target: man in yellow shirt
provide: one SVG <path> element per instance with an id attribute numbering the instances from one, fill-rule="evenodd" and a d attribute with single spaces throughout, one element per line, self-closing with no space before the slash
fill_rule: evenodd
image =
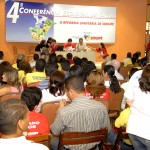
<path id="1" fill-rule="evenodd" d="M 27 73 L 25 79 L 25 83 L 27 83 L 27 85 L 31 83 L 33 83 L 44 80 L 46 78 L 46 74 L 45 74 L 44 70 L 46 63 L 47 62 L 43 59 L 38 59 L 36 62 L 36 63 L 35 67 L 36 71 L 32 73 Z"/>

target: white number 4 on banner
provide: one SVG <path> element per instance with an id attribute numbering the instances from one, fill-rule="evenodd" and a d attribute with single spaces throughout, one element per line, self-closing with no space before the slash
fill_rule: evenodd
<path id="1" fill-rule="evenodd" d="M 18 18 L 19 18 L 18 12 L 19 8 L 19 2 L 14 2 L 14 3 L 7 14 L 7 18 L 12 18 L 12 23 L 16 23 Z"/>

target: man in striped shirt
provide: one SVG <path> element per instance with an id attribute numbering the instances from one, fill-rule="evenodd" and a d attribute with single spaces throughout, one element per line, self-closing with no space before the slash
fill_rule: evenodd
<path id="1" fill-rule="evenodd" d="M 71 101 L 71 103 L 70 104 L 65 106 L 65 100 L 60 101 L 60 107 L 57 113 L 55 120 L 51 126 L 51 131 L 54 135 L 58 135 L 62 132 L 88 132 L 98 130 L 106 127 L 106 128 L 110 129 L 110 123 L 108 115 L 108 113 L 105 106 L 100 102 L 94 100 L 90 100 L 89 98 L 85 96 L 84 88 L 84 84 L 81 78 L 76 76 L 72 76 L 72 77 L 67 78 L 65 82 L 65 90 L 68 97 Z M 91 144 L 77 145 L 73 145 L 65 146 L 65 148 L 67 148 L 75 150 L 87 150 L 95 146 L 95 142 Z M 52 139 L 51 144 L 51 150 L 56 150 L 58 145 L 58 139 L 54 138 L 56 139 Z"/>

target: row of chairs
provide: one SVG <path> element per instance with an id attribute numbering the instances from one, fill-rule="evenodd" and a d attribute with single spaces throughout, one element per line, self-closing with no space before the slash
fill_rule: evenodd
<path id="1" fill-rule="evenodd" d="M 67 145 L 71 145 L 86 144 L 98 142 L 100 144 L 96 145 L 99 147 L 99 150 L 121 150 L 120 146 L 119 144 L 121 140 L 125 139 L 129 139 L 129 137 L 127 133 L 125 133 L 126 128 L 122 127 L 118 130 L 118 134 L 114 145 L 111 144 L 106 142 L 107 130 L 106 128 L 99 130 L 85 133 L 81 132 L 65 132 L 60 134 L 59 139 L 59 143 L 58 150 L 61 150 L 62 146 Z M 37 143 L 43 144 L 48 147 L 50 147 L 50 140 L 52 136 L 51 134 L 46 134 L 42 135 L 39 135 L 35 137 L 28 137 L 27 139 Z M 96 149 L 95 148 L 95 147 L 91 149 L 92 150 Z"/>

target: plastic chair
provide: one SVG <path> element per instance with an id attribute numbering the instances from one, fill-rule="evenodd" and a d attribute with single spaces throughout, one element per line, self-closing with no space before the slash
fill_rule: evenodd
<path id="1" fill-rule="evenodd" d="M 123 98 L 124 92 L 124 91 L 121 87 L 121 91 L 117 93 L 115 93 L 110 90 L 110 94 L 109 109 L 109 117 L 112 124 L 113 126 L 113 120 L 117 118 L 118 117 L 121 110 L 121 103 Z"/>
<path id="2" fill-rule="evenodd" d="M 9 93 L 4 95 L 0 97 L 0 102 L 2 102 L 6 100 L 15 98 L 16 99 L 20 100 L 21 98 L 21 93 L 19 92 L 15 93 Z"/>
<path id="3" fill-rule="evenodd" d="M 59 141 L 59 148 L 57 149 L 61 150 L 61 147 L 64 145 L 72 145 L 85 144 L 98 142 L 100 143 L 99 145 L 98 143 L 99 149 L 102 149 L 104 141 L 106 140 L 107 130 L 106 128 L 100 130 L 84 133 L 86 132 L 65 132 L 60 134 Z M 92 149 L 94 150 L 94 148 L 90 149 L 92 150 Z"/>
<path id="4" fill-rule="evenodd" d="M 59 105 L 59 101 L 55 101 L 51 102 L 47 102 L 42 104 L 41 109 L 41 113 L 45 115 L 48 119 L 50 126 L 52 124 L 55 119 L 56 113 L 58 109 Z"/>

